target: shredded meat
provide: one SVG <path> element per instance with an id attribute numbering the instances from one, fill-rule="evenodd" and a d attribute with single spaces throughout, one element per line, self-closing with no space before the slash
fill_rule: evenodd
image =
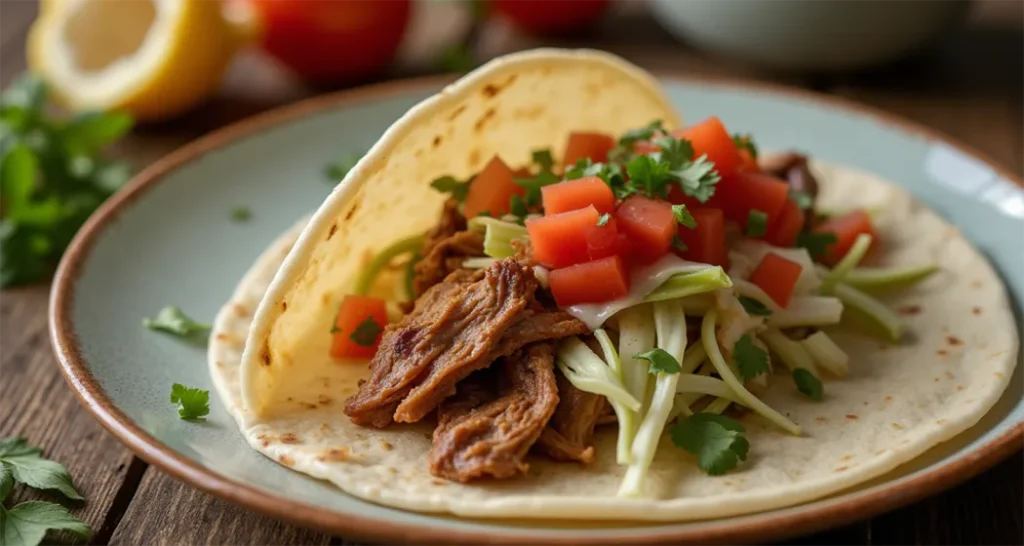
<path id="1" fill-rule="evenodd" d="M 453 282 L 446 281 L 432 287 L 418 300 L 412 313 L 386 328 L 380 346 L 370 364 L 371 376 L 346 403 L 345 412 L 356 424 L 383 427 L 394 421 L 415 423 L 432 410 L 441 400 L 454 392 L 456 383 L 474 371 L 490 365 L 492 350 L 510 325 L 518 321 L 532 300 L 538 283 L 531 270 L 508 258 L 474 275 L 455 271 Z"/>
<path id="2" fill-rule="evenodd" d="M 413 287 L 416 294 L 421 295 L 429 288 L 444 280 L 451 273 L 462 268 L 462 263 L 469 257 L 483 256 L 483 236 L 477 233 L 468 231 L 460 231 L 440 240 L 433 241 L 428 238 L 427 242 L 431 248 L 415 266 L 414 271 Z"/>
<path id="3" fill-rule="evenodd" d="M 441 404 L 438 410 L 438 425 L 433 434 L 433 444 L 430 454 L 431 474 L 444 478 L 464 482 L 483 477 L 509 478 L 527 471 L 528 466 L 523 460 L 531 446 L 535 443 L 558 404 L 558 394 L 553 370 L 554 348 L 552 343 L 538 343 L 503 359 L 498 370 L 482 370 L 459 384 L 457 395 Z M 494 379 L 493 375 L 498 375 L 496 389 L 489 388 Z"/>
<path id="4" fill-rule="evenodd" d="M 537 444 L 542 451 L 555 460 L 589 463 L 595 459 L 594 447 L 589 445 L 595 426 L 604 414 L 606 403 L 605 397 L 578 389 L 559 372 L 557 379 L 559 402 L 551 421 L 543 432 Z"/>

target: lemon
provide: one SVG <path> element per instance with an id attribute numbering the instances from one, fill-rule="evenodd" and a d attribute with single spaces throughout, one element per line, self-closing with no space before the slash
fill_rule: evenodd
<path id="1" fill-rule="evenodd" d="M 237 49 L 249 41 L 255 31 L 252 24 L 225 16 L 221 2 L 210 0 L 44 0 L 28 38 L 28 63 L 30 68 L 44 79 L 58 100 L 74 110 L 121 110 L 131 113 L 140 121 L 162 120 L 179 114 L 201 103 L 217 90 L 225 70 Z"/>

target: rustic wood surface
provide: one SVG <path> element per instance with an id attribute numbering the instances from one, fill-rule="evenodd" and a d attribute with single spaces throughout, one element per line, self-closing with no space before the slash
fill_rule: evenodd
<path id="1" fill-rule="evenodd" d="M 202 493 L 148 466 L 111 437 L 80 407 L 60 376 L 49 345 L 46 321 L 48 286 L 40 285 L 3 291 L 0 302 L 0 437 L 22 435 L 45 450 L 46 455 L 67 464 L 86 502 L 72 511 L 95 528 L 94 544 L 345 544 L 344 539 L 278 522 Z M 679 45 L 648 16 L 635 10 L 587 37 L 554 45 L 590 45 L 610 50 L 646 67 L 702 75 L 720 75 L 786 83 L 858 100 L 945 132 L 985 153 L 1018 174 L 1024 171 L 1024 113 L 1022 77 L 1024 30 L 1024 3 L 1013 0 L 975 3 L 969 26 L 948 36 L 942 45 L 896 65 L 854 76 L 830 77 L 777 76 L 715 58 Z M 1024 457 L 1020 451 L 998 466 L 949 491 L 894 512 L 797 540 L 800 544 L 1021 544 L 1024 540 Z M 223 92 L 205 107 L 170 123 L 138 129 L 116 151 L 140 167 L 207 131 L 254 113 L 318 92 L 289 79 L 254 52 L 241 55 L 226 79 Z M 38 8 L 28 0 L 0 0 L 0 86 L 5 86 L 24 69 L 24 39 Z M 502 41 L 487 44 L 486 53 L 497 53 L 537 43 L 505 31 Z M 15 491 L 13 501 L 47 497 L 20 488 Z M 409 67 L 389 73 L 389 78 L 424 72 L 424 68 Z M 72 537 L 60 535 L 53 538 L 67 543 Z"/>

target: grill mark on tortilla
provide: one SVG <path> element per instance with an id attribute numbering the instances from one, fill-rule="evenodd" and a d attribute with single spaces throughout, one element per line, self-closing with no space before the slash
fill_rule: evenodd
<path id="1" fill-rule="evenodd" d="M 336 222 L 333 222 L 330 227 L 329 230 L 328 237 L 327 235 L 327 240 L 329 240 L 334 236 L 337 231 L 338 227 Z"/>

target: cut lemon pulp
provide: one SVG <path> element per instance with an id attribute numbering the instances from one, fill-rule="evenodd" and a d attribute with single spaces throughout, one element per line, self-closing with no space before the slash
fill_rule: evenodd
<path id="1" fill-rule="evenodd" d="M 29 34 L 28 59 L 30 68 L 43 78 L 60 101 L 75 110 L 114 109 L 127 111 L 142 121 L 168 118 L 194 107 L 216 91 L 226 68 L 238 47 L 252 34 L 252 25 L 226 19 L 220 2 L 209 0 L 46 0 Z"/>

